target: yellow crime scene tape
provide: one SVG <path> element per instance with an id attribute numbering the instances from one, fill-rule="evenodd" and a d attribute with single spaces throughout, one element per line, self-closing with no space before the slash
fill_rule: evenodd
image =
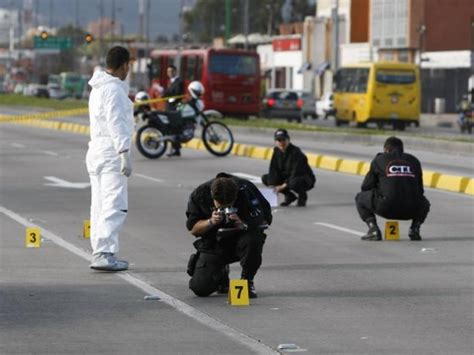
<path id="1" fill-rule="evenodd" d="M 42 120 L 56 118 L 88 114 L 88 107 L 83 107 L 85 108 L 80 108 L 64 110 L 52 111 L 46 112 L 25 114 L 19 115 L 0 115 L 0 122 L 12 122 L 26 120 Z M 172 96 L 141 101 L 139 102 L 135 102 L 133 106 L 138 106 L 142 105 L 155 103 L 169 100 L 170 99 L 179 99 L 185 97 L 185 95 L 179 95 L 175 96 Z"/>

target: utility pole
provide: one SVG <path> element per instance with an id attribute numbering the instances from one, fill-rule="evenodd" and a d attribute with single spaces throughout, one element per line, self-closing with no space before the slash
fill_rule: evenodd
<path id="1" fill-rule="evenodd" d="M 75 27 L 78 28 L 80 27 L 79 20 L 79 0 L 75 0 Z"/>
<path id="2" fill-rule="evenodd" d="M 176 59 L 176 63 L 177 71 L 178 76 L 182 76 L 181 69 L 181 53 L 183 49 L 183 40 L 184 24 L 183 17 L 184 19 L 183 12 L 184 4 L 184 0 L 181 0 L 180 7 L 179 18 L 178 39 L 178 51 Z"/>
<path id="3" fill-rule="evenodd" d="M 52 23 L 53 19 L 52 21 L 53 9 L 53 4 L 52 0 L 49 0 L 49 29 L 52 29 L 53 25 L 52 27 Z"/>
<path id="4" fill-rule="evenodd" d="M 249 2 L 248 0 L 244 0 L 244 30 L 245 40 L 245 44 L 244 46 L 245 50 L 248 50 L 248 45 L 249 45 L 248 41 L 249 29 Z"/>
<path id="5" fill-rule="evenodd" d="M 230 38 L 231 28 L 231 22 L 232 10 L 231 1 L 233 0 L 225 0 L 225 43 L 227 44 L 228 39 Z"/>
<path id="6" fill-rule="evenodd" d="M 99 3 L 99 17 L 100 15 L 99 24 L 99 61 L 102 65 L 103 57 L 103 52 L 104 54 L 103 47 L 103 34 L 104 36 L 103 29 L 103 23 L 104 11 L 103 0 L 100 0 Z"/>
<path id="7" fill-rule="evenodd" d="M 115 0 L 112 0 L 112 15 L 111 13 L 112 21 L 112 26 L 111 33 L 112 41 L 115 41 L 115 19 L 116 15 L 115 6 Z"/>
<path id="8" fill-rule="evenodd" d="M 332 23 L 333 27 L 332 34 L 333 39 L 332 44 L 333 48 L 332 53 L 333 58 L 332 59 L 332 68 L 334 73 L 338 70 L 339 66 L 339 10 L 339 0 L 335 0 L 335 5 L 333 9 L 332 10 Z"/>

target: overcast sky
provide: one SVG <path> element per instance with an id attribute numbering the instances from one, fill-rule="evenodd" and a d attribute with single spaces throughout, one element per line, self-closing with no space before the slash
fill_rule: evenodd
<path id="1" fill-rule="evenodd" d="M 99 4 L 102 1 L 104 9 L 104 16 L 111 17 L 113 0 L 26 0 L 34 4 L 38 3 L 38 11 L 41 16 L 40 25 L 48 25 L 50 18 L 49 12 L 51 3 L 52 11 L 52 17 L 53 27 L 60 27 L 69 24 L 75 24 L 77 14 L 80 26 L 85 28 L 89 22 L 96 20 L 100 17 Z M 150 37 L 155 39 L 157 35 L 162 34 L 169 36 L 178 32 L 179 7 L 182 0 L 151 0 L 150 13 Z M 138 4 L 139 0 L 115 0 L 116 16 L 116 21 L 122 23 L 126 34 L 134 34 L 139 32 L 138 9 Z M 0 8 L 13 8 L 18 9 L 22 7 L 25 0 L 4 0 L 0 0 Z M 184 0 L 185 5 L 193 4 L 193 0 Z M 77 2 L 79 10 L 76 15 L 76 2 Z"/>

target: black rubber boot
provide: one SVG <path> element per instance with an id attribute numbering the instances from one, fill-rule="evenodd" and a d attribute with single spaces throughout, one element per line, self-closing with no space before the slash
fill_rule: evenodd
<path id="1" fill-rule="evenodd" d="M 217 288 L 217 293 L 220 294 L 227 294 L 229 291 L 229 265 L 226 265 L 223 270 L 223 274 L 222 279 Z"/>
<path id="2" fill-rule="evenodd" d="M 284 192 L 285 198 L 285 200 L 279 205 L 285 207 L 290 205 L 292 203 L 297 199 L 296 195 L 291 192 L 291 191 L 288 190 Z"/>
<path id="3" fill-rule="evenodd" d="M 409 229 L 409 236 L 410 240 L 417 241 L 421 241 L 422 239 L 420 234 L 420 230 L 421 224 L 418 222 L 412 222 L 412 224 Z"/>
<path id="4" fill-rule="evenodd" d="M 307 193 L 305 192 L 301 192 L 298 196 L 297 206 L 302 207 L 306 206 L 307 198 Z"/>
<path id="5" fill-rule="evenodd" d="M 382 240 L 382 235 L 380 230 L 375 220 L 369 220 L 371 221 L 367 221 L 369 228 L 368 232 L 363 237 L 362 235 L 361 240 L 368 241 L 378 241 Z"/>

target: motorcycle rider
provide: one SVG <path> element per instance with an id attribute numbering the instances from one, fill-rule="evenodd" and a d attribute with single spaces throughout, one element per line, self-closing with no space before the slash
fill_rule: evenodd
<path id="1" fill-rule="evenodd" d="M 256 186 L 249 181 L 224 173 L 219 173 L 215 178 L 200 185 L 190 195 L 186 212 L 187 220 L 186 224 L 187 228 L 197 239 L 194 243 L 197 253 L 192 255 L 188 264 L 188 273 L 191 277 L 189 284 L 190 289 L 198 296 L 205 297 L 216 291 L 223 293 L 228 292 L 228 264 L 239 261 L 242 267 L 241 278 L 249 281 L 249 298 L 257 298 L 254 283 L 254 278 L 261 264 L 262 258 L 262 249 L 266 236 L 263 230 L 265 225 L 269 225 L 272 221 L 271 207 Z M 231 228 L 221 229 L 230 225 Z M 224 210 L 231 207 L 234 209 Z"/>
<path id="2" fill-rule="evenodd" d="M 457 109 L 458 115 L 458 122 L 461 128 L 461 131 L 464 131 L 466 124 L 467 119 L 468 121 L 468 115 L 470 115 L 472 110 L 471 106 L 471 102 L 469 100 L 468 95 L 463 95 L 461 100 L 458 105 Z"/>
<path id="3" fill-rule="evenodd" d="M 384 152 L 378 154 L 371 163 L 370 169 L 362 183 L 361 191 L 356 197 L 356 205 L 361 219 L 367 223 L 369 230 L 361 239 L 368 241 L 378 241 L 382 239 L 381 231 L 377 225 L 375 213 L 387 219 L 399 219 L 404 220 L 413 219 L 409 231 L 409 238 L 416 241 L 421 240 L 420 227 L 427 217 L 430 207 L 430 203 L 424 195 L 424 191 L 421 165 L 418 159 L 412 155 L 404 153 L 403 141 L 396 137 L 388 137 L 384 144 Z"/>
<path id="4" fill-rule="evenodd" d="M 119 250 L 118 236 L 127 215 L 128 206 L 127 183 L 132 170 L 130 154 L 130 150 L 134 124 L 132 103 L 128 97 L 129 88 L 125 80 L 129 71 L 130 54 L 127 49 L 117 46 L 109 50 L 106 59 L 107 71 L 97 70 L 89 82 L 92 89 L 89 100 L 90 130 L 90 140 L 86 160 L 91 186 L 91 234 L 90 238 L 93 251 L 93 261 L 90 267 L 95 270 L 112 271 L 119 271 L 128 269 L 128 262 L 116 259 L 115 255 Z"/>
<path id="5" fill-rule="evenodd" d="M 167 75 L 169 79 L 168 87 L 164 90 L 163 95 L 165 97 L 171 97 L 175 96 L 184 95 L 184 83 L 182 79 L 177 75 L 177 68 L 173 65 L 169 65 L 167 68 Z M 171 143 L 171 147 L 170 151 L 167 155 L 168 157 L 177 156 L 181 156 L 180 152 L 181 146 L 180 142 L 176 141 Z M 177 111 L 178 105 L 182 100 L 181 98 L 173 99 L 175 98 L 167 100 L 166 109 L 168 111 Z"/>

